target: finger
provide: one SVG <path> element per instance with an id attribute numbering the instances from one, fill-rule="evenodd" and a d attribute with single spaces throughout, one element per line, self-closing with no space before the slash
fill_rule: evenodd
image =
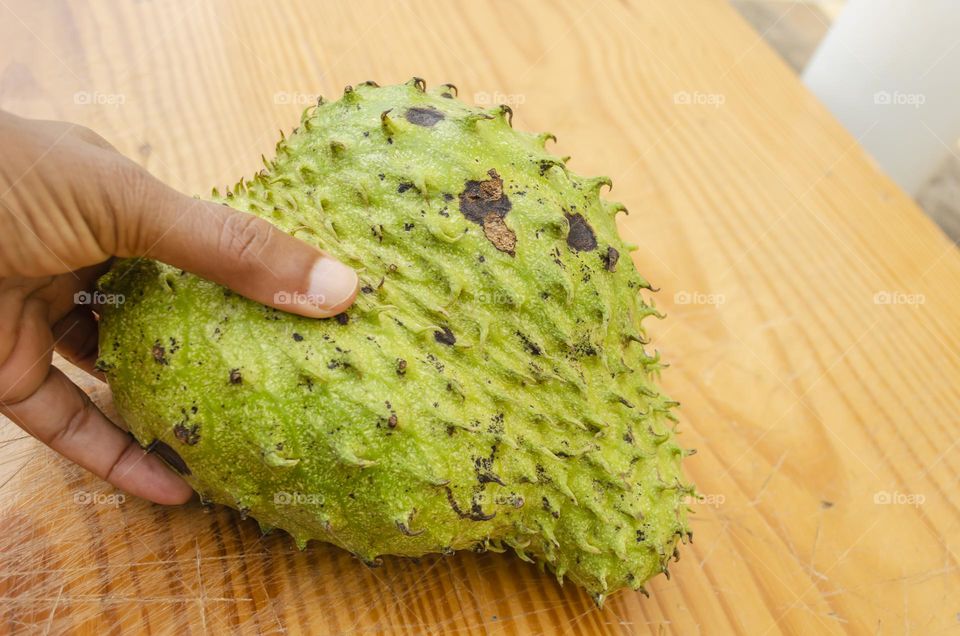
<path id="1" fill-rule="evenodd" d="M 98 357 L 98 323 L 91 309 L 85 306 L 77 306 L 52 326 L 52 331 L 55 343 L 55 351 L 71 363 L 102 381 L 106 381 L 104 374 L 95 368 L 96 361 Z"/>
<path id="2" fill-rule="evenodd" d="M 160 458 L 143 450 L 132 437 L 113 425 L 79 388 L 72 384 L 64 374 L 54 367 L 50 367 L 47 377 L 33 394 L 18 402 L 0 406 L 0 411 L 33 436 L 59 453 L 125 492 L 162 504 L 182 504 L 191 498 L 192 492 L 189 485 L 167 467 Z"/>
<path id="3" fill-rule="evenodd" d="M 229 287 L 253 300 L 306 316 L 327 317 L 340 313 L 354 301 L 358 290 L 358 278 L 353 269 L 307 244 L 286 234 L 263 219 L 225 206 L 190 198 L 156 182 L 147 205 L 133 207 L 137 218 L 125 220 L 121 215 L 117 223 L 136 222 L 136 232 L 129 244 L 133 255 L 143 255 L 169 263 Z"/>
<path id="4" fill-rule="evenodd" d="M 8 299 L 11 310 L 8 315 L 12 320 L 4 323 L 0 336 L 4 348 L 0 355 L 0 404 L 17 402 L 32 394 L 43 382 L 52 359 L 53 341 L 51 331 L 47 323 L 47 308 L 44 302 L 32 298 L 24 299 Z"/>

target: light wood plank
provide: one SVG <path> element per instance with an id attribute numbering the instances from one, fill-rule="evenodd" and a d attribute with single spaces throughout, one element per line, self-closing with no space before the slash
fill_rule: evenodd
<path id="1" fill-rule="evenodd" d="M 111 506 L 113 491 L 27 439 L 7 422 L 0 432 L 0 630 L 99 633 L 305 632 L 648 633 L 939 633 L 958 629 L 960 507 L 957 414 L 960 403 L 960 262 L 956 250 L 870 160 L 755 34 L 720 0 L 454 3 L 424 0 L 336 3 L 3 1 L 0 5 L 0 106 L 25 115 L 70 119 L 90 126 L 173 185 L 199 194 L 253 172 L 314 93 L 336 96 L 345 84 L 371 79 L 388 84 L 419 74 L 433 84 L 453 81 L 468 101 L 498 94 L 514 100 L 517 127 L 558 133 L 557 154 L 571 154 L 573 170 L 614 177 L 614 196 L 630 208 L 621 231 L 642 248 L 633 256 L 639 269 L 662 289 L 655 297 L 670 317 L 655 327 L 654 340 L 672 366 L 662 377 L 668 392 L 680 400 L 685 443 L 700 450 L 686 465 L 705 498 L 692 522 L 697 538 L 667 579 L 651 584 L 652 598 L 620 593 L 598 612 L 585 595 L 508 556 L 462 554 L 413 562 L 392 559 L 373 571 L 339 550 L 317 544 L 300 554 L 283 535 L 261 538 L 254 523 L 225 510 L 164 509 L 130 499 Z M 924 499 L 916 505 L 874 503 L 884 493 Z M 877 304 L 876 295 L 921 299 L 920 304 Z M 83 105 L 77 93 L 122 104 Z M 104 389 L 86 381 L 95 398 L 109 405 Z"/>

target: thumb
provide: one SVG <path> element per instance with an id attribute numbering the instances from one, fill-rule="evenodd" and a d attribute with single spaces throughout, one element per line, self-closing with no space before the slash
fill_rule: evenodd
<path id="1" fill-rule="evenodd" d="M 128 221 L 133 227 L 117 228 L 125 256 L 145 256 L 168 263 L 228 287 L 247 298 L 287 311 L 310 317 L 328 317 L 340 313 L 352 304 L 357 294 L 358 278 L 353 269 L 311 246 L 283 232 L 259 217 L 226 206 L 189 197 L 174 190 L 147 175 L 161 196 L 148 195 L 144 203 L 120 212 L 134 215 Z M 123 224 L 122 215 L 116 223 Z"/>

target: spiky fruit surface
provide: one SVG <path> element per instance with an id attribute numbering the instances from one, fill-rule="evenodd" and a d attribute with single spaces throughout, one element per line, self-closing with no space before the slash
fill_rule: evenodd
<path id="1" fill-rule="evenodd" d="M 644 318 L 657 313 L 640 295 L 650 285 L 635 271 L 613 221 L 622 206 L 598 198 L 606 178 L 579 178 L 543 148 L 548 137 L 513 130 L 508 109 L 479 110 L 455 99 L 450 85 L 427 91 L 419 79 L 403 85 L 349 87 L 341 100 L 307 109 L 296 132 L 278 144 L 276 159 L 250 181 L 242 181 L 220 201 L 267 219 L 287 232 L 326 250 L 359 270 L 363 289 L 355 305 L 335 320 L 306 319 L 261 306 L 191 274 L 148 260 L 122 262 L 100 282 L 105 290 L 126 296 L 125 304 L 105 308 L 101 324 L 101 358 L 119 411 L 139 441 L 163 454 L 207 500 L 229 505 L 292 534 L 301 546 L 312 538 L 334 543 L 372 563 L 378 556 L 510 548 L 587 588 L 597 599 L 624 586 L 636 588 L 663 570 L 687 532 L 680 447 L 674 442 L 672 404 L 654 385 L 660 359 L 645 350 Z"/>

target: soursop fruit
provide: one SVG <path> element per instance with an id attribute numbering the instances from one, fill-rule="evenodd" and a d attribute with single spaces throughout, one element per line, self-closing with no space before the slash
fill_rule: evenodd
<path id="1" fill-rule="evenodd" d="M 654 384 L 663 363 L 648 348 L 642 320 L 659 314 L 641 295 L 652 287 L 637 273 L 615 228 L 615 216 L 625 208 L 598 197 L 609 179 L 578 177 L 544 147 L 552 135 L 514 131 L 508 106 L 482 110 L 460 102 L 451 84 L 430 90 L 417 78 L 403 85 L 380 87 L 370 82 L 347 88 L 341 99 L 306 109 L 298 129 L 278 143 L 274 161 L 215 200 L 253 214 L 355 266 L 363 286 L 354 307 L 333 319 L 319 320 L 283 313 L 165 264 L 143 259 L 121 261 L 101 281 L 102 290 L 125 295 L 126 303 L 103 308 L 99 365 L 110 381 L 117 409 L 142 445 L 161 454 L 207 501 L 228 505 L 291 534 L 302 548 L 311 538 L 336 544 L 372 564 L 382 555 L 418 555 L 459 550 L 511 550 L 586 588 L 598 602 L 621 587 L 639 588 L 678 555 L 677 543 L 688 539 L 686 500 L 692 490 L 682 478 L 671 402 Z"/>

